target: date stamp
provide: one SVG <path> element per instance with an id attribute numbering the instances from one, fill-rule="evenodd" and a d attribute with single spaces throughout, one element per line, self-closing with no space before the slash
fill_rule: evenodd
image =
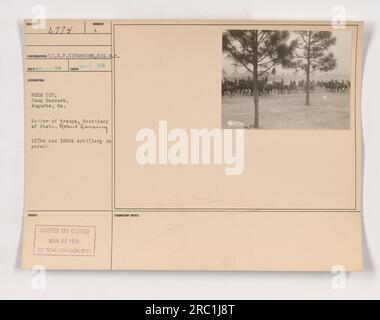
<path id="1" fill-rule="evenodd" d="M 96 239 L 96 226 L 90 226 L 60 225 L 36 225 L 35 228 L 33 252 L 34 255 L 49 256 L 95 256 Z"/>

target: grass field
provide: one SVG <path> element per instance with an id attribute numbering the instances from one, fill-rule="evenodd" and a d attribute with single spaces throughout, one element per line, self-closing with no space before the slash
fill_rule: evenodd
<path id="1" fill-rule="evenodd" d="M 272 94 L 268 96 L 261 96 L 259 99 L 259 127 L 262 129 L 350 129 L 350 93 L 334 93 L 321 91 L 310 94 L 310 106 L 305 106 L 305 93 L 277 94 Z M 249 95 L 235 95 L 234 97 L 226 96 L 222 97 L 222 124 L 223 128 L 237 128 L 241 127 L 248 128 L 253 126 L 254 110 L 253 97 Z"/>

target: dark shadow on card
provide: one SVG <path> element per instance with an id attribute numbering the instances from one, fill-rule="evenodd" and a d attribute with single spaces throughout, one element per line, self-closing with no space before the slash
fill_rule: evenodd
<path id="1" fill-rule="evenodd" d="M 23 77 L 24 63 L 24 21 L 20 19 L 17 22 L 18 36 L 21 50 L 20 51 L 20 56 L 22 63 L 22 73 L 20 79 L 21 84 L 23 92 L 24 92 L 24 87 L 23 89 L 24 84 L 23 80 L 24 76 Z M 23 212 L 21 212 L 22 221 L 20 230 L 19 239 L 16 257 L 14 265 L 14 269 L 17 270 L 21 270 L 22 268 L 22 247 L 23 223 Z M 22 163 L 22 170 L 25 170 L 24 169 L 24 160 Z M 23 171 L 22 171 L 22 175 L 24 175 Z M 22 109 L 24 110 L 23 107 L 22 105 Z"/>

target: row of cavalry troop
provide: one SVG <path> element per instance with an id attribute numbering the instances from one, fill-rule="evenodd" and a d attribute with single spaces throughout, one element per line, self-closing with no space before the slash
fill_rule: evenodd
<path id="1" fill-rule="evenodd" d="M 306 80 L 295 81 L 294 79 L 287 83 L 283 79 L 280 81 L 275 81 L 269 82 L 267 77 L 259 79 L 257 88 L 260 96 L 274 94 L 288 94 L 292 93 L 305 92 L 306 88 Z M 253 95 L 253 80 L 249 78 L 244 80 L 243 78 L 231 80 L 224 78 L 222 81 L 222 96 L 228 95 L 232 97 L 237 94 L 244 95 Z M 330 92 L 349 92 L 351 85 L 349 80 L 344 80 L 330 79 L 332 80 L 310 81 L 309 90 L 312 92 L 318 88 Z"/>

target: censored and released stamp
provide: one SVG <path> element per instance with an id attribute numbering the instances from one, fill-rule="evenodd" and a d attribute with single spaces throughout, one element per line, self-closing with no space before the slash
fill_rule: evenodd
<path id="1" fill-rule="evenodd" d="M 94 226 L 55 225 L 36 225 L 35 227 L 33 255 L 52 256 L 95 256 L 96 232 L 96 227 Z"/>

